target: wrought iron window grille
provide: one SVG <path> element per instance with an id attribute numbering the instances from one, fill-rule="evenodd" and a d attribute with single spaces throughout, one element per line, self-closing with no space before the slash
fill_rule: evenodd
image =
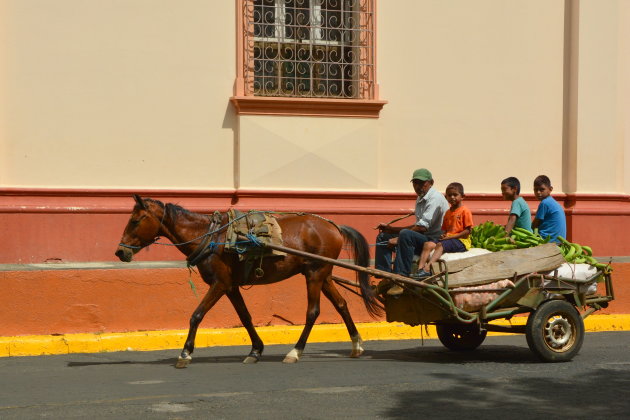
<path id="1" fill-rule="evenodd" d="M 243 74 L 245 94 L 249 96 L 274 97 L 350 99 L 375 99 L 374 48 L 374 27 L 373 0 L 244 0 L 243 38 L 244 42 Z"/>

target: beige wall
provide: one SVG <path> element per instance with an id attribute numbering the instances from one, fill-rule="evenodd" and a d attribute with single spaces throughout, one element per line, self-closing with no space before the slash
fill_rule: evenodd
<path id="1" fill-rule="evenodd" d="M 1 0 L 0 7 L 4 36 L 0 45 L 3 71 L 0 82 L 1 96 L 5 104 L 0 134 L 5 151 L 1 158 L 0 186 L 209 188 L 232 186 L 234 117 L 228 103 L 235 72 L 234 43 L 234 6 L 231 1 L 113 0 Z"/>
<path id="2" fill-rule="evenodd" d="M 501 178 L 517 175 L 529 193 L 533 177 L 545 172 L 562 191 L 563 166 L 575 165 L 577 192 L 629 192 L 629 177 L 624 164 L 629 158 L 629 1 L 580 1 L 576 142 L 578 158 L 568 163 L 563 145 L 563 102 L 565 98 L 565 2 L 560 0 L 504 1 L 379 0 L 378 5 L 378 78 L 381 98 L 389 101 L 378 119 L 353 119 L 264 116 L 236 116 L 229 103 L 235 75 L 235 9 L 233 1 L 190 0 L 183 2 L 163 0 L 0 0 L 1 37 L 0 91 L 0 187 L 189 188 L 246 188 L 408 191 L 410 171 L 422 165 L 433 169 L 439 189 L 457 179 L 471 192 L 498 192 Z"/>
<path id="3" fill-rule="evenodd" d="M 383 112 L 382 131 L 387 134 L 383 141 L 382 187 L 395 190 L 407 185 L 411 169 L 421 166 L 431 167 L 440 190 L 453 181 L 461 181 L 468 191 L 499 192 L 499 182 L 507 176 L 518 176 L 525 184 L 541 171 L 556 179 L 561 175 L 563 68 L 563 3 L 544 0 L 523 2 L 481 1 L 409 1 L 379 2 L 379 78 L 382 97 L 390 101 Z M 401 15 L 400 10 L 412 10 Z"/>
<path id="4" fill-rule="evenodd" d="M 626 155 L 630 142 L 629 121 L 630 117 L 630 1 L 592 1 L 580 2 L 579 39 L 579 62 L 577 94 L 578 98 L 577 165 L 577 187 L 579 192 L 630 192 L 630 185 L 627 181 L 628 175 L 624 163 L 629 162 Z"/>
<path id="5" fill-rule="evenodd" d="M 372 119 L 241 116 L 240 121 L 240 188 L 300 189 L 351 190 L 373 190 L 378 185 L 379 145 L 382 138 L 379 121 Z"/>

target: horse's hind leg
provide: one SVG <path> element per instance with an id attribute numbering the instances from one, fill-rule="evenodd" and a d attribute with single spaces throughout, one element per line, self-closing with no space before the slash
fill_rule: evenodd
<path id="1" fill-rule="evenodd" d="M 347 303 L 334 285 L 329 277 L 323 286 L 322 290 L 324 294 L 330 301 L 342 318 L 346 326 L 352 341 L 352 349 L 350 357 L 358 357 L 365 351 L 362 347 L 362 339 L 355 325 L 348 309 Z"/>
<path id="2" fill-rule="evenodd" d="M 322 286 L 327 276 L 329 276 L 332 270 L 332 265 L 326 269 L 322 269 L 311 271 L 307 271 L 306 275 L 307 281 L 307 294 L 308 302 L 305 327 L 298 341 L 293 349 L 284 357 L 283 363 L 296 363 L 301 356 L 305 347 L 308 337 L 317 318 L 320 312 L 320 298 Z"/>
<path id="3" fill-rule="evenodd" d="M 209 290 L 190 318 L 190 328 L 184 347 L 178 360 L 175 366 L 177 368 L 184 368 L 188 366 L 192 360 L 191 354 L 193 353 L 195 340 L 198 327 L 206 314 L 224 294 L 225 292 L 223 285 L 219 283 L 215 283 Z"/>
<path id="4" fill-rule="evenodd" d="M 250 337 L 252 344 L 252 349 L 249 355 L 244 359 L 243 363 L 254 363 L 258 362 L 262 355 L 264 345 L 257 333 L 252 322 L 251 316 L 246 306 L 239 289 L 235 285 L 227 294 L 237 313 L 243 326 L 245 327 Z"/>

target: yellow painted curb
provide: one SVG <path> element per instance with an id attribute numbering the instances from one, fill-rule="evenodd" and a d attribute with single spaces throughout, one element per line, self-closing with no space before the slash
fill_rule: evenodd
<path id="1" fill-rule="evenodd" d="M 76 353 L 91 353 L 121 351 L 144 351 L 182 348 L 187 335 L 187 330 L 167 330 L 123 333 L 50 335 L 28 336 L 0 337 L 0 357 L 46 355 Z M 434 326 L 422 327 L 413 327 L 400 323 L 377 322 L 356 324 L 365 341 L 376 340 L 431 339 L 437 338 Z M 250 340 L 244 328 L 230 328 L 228 329 L 200 329 L 197 334 L 196 347 L 250 345 Z M 585 319 L 586 332 L 619 331 L 630 331 L 630 315 L 592 315 Z M 291 344 L 296 343 L 304 326 L 269 326 L 256 328 L 265 344 Z M 310 335 L 309 342 L 337 342 L 350 341 L 344 324 L 320 324 L 315 326 Z M 512 318 L 512 325 L 523 325 L 527 318 L 522 316 Z M 501 320 L 496 325 L 509 325 L 509 321 Z M 505 335 L 505 333 L 489 333 L 489 335 Z"/>

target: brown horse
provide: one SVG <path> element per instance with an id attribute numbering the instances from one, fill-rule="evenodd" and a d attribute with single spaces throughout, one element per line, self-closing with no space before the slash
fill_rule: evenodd
<path id="1" fill-rule="evenodd" d="M 191 361 L 197 329 L 205 315 L 223 295 L 227 295 L 249 335 L 253 346 L 243 363 L 255 363 L 260 359 L 264 346 L 256 331 L 238 286 L 249 284 L 268 284 L 280 281 L 300 273 L 306 276 L 308 304 L 305 327 L 295 347 L 285 357 L 284 362 L 293 363 L 298 361 L 305 347 L 307 339 L 320 311 L 320 292 L 324 293 L 341 316 L 353 341 L 350 357 L 359 357 L 363 351 L 361 338 L 352 319 L 345 300 L 337 290 L 331 278 L 333 265 L 292 255 L 276 258 L 265 258 L 262 263 L 263 277 L 257 278 L 254 273 L 249 273 L 248 278 L 244 278 L 248 271 L 235 253 L 223 252 L 223 245 L 218 245 L 214 251 L 200 261 L 197 265 L 204 282 L 211 286 L 191 317 L 189 333 L 176 366 L 180 368 L 186 367 Z M 179 206 L 133 195 L 136 203 L 115 254 L 121 261 L 129 262 L 139 250 L 153 243 L 161 236 L 168 238 L 186 257 L 198 252 L 198 246 L 209 233 L 212 217 L 191 212 Z M 351 245 L 356 265 L 367 266 L 369 259 L 369 248 L 366 240 L 359 232 L 349 226 L 338 226 L 320 217 L 313 215 L 289 215 L 278 218 L 284 246 L 330 258 L 338 258 L 344 241 Z M 369 283 L 368 274 L 357 272 L 362 298 L 369 313 L 374 316 L 380 311 Z M 223 215 L 219 232 L 224 238 L 227 215 Z"/>

